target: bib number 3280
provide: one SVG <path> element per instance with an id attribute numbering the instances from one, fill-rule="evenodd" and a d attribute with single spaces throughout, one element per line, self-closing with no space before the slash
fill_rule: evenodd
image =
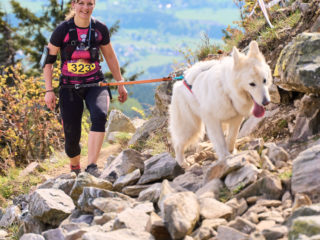
<path id="1" fill-rule="evenodd" d="M 75 62 L 75 63 L 67 63 L 68 71 L 77 74 L 85 74 L 95 69 L 95 67 L 96 67 L 94 63 L 86 63 L 80 62 L 80 63 Z"/>

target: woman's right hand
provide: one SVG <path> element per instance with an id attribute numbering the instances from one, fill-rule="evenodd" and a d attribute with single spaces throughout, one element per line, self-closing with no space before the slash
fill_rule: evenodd
<path id="1" fill-rule="evenodd" d="M 49 109 L 53 111 L 55 109 L 56 103 L 56 97 L 54 92 L 46 92 L 44 99 L 46 104 Z"/>

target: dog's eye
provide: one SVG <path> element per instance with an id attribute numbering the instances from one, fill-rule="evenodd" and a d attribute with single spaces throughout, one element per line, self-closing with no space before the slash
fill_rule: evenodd
<path id="1" fill-rule="evenodd" d="M 253 87 L 255 87 L 257 85 L 253 82 L 252 81 L 249 85 Z"/>
<path id="2" fill-rule="evenodd" d="M 264 78 L 263 80 L 263 84 L 266 84 L 266 79 Z"/>

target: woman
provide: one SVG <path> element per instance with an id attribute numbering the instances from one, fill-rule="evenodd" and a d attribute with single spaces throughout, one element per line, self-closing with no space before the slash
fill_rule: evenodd
<path id="1" fill-rule="evenodd" d="M 99 62 L 99 48 L 102 53 L 113 76 L 116 81 L 123 81 L 118 61 L 110 41 L 108 28 L 102 23 L 95 19 L 91 18 L 95 5 L 95 0 L 73 0 L 70 12 L 64 21 L 56 28 L 51 37 L 48 45 L 49 55 L 43 70 L 44 74 L 46 91 L 45 98 L 45 102 L 49 109 L 54 110 L 56 103 L 56 98 L 53 91 L 52 82 L 53 64 L 59 51 L 62 59 L 60 85 L 59 95 L 60 99 L 59 104 L 63 123 L 65 138 L 65 150 L 70 160 L 71 171 L 77 174 L 81 173 L 80 164 L 80 153 L 81 121 L 85 102 L 90 114 L 90 118 L 92 123 L 88 139 L 88 165 L 85 171 L 97 177 L 100 175 L 97 165 L 97 160 L 104 139 L 105 127 L 110 98 L 110 90 L 106 87 L 90 87 L 75 89 L 73 84 L 87 84 L 101 81 L 103 76 Z M 118 98 L 121 103 L 125 102 L 127 98 L 127 91 L 123 85 L 118 87 Z"/>

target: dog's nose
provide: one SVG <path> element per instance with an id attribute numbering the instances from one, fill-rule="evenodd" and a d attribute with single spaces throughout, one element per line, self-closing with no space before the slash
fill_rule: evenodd
<path id="1" fill-rule="evenodd" d="M 264 97 L 262 102 L 263 106 L 265 106 L 269 104 L 270 102 L 270 100 L 268 98 Z"/>

